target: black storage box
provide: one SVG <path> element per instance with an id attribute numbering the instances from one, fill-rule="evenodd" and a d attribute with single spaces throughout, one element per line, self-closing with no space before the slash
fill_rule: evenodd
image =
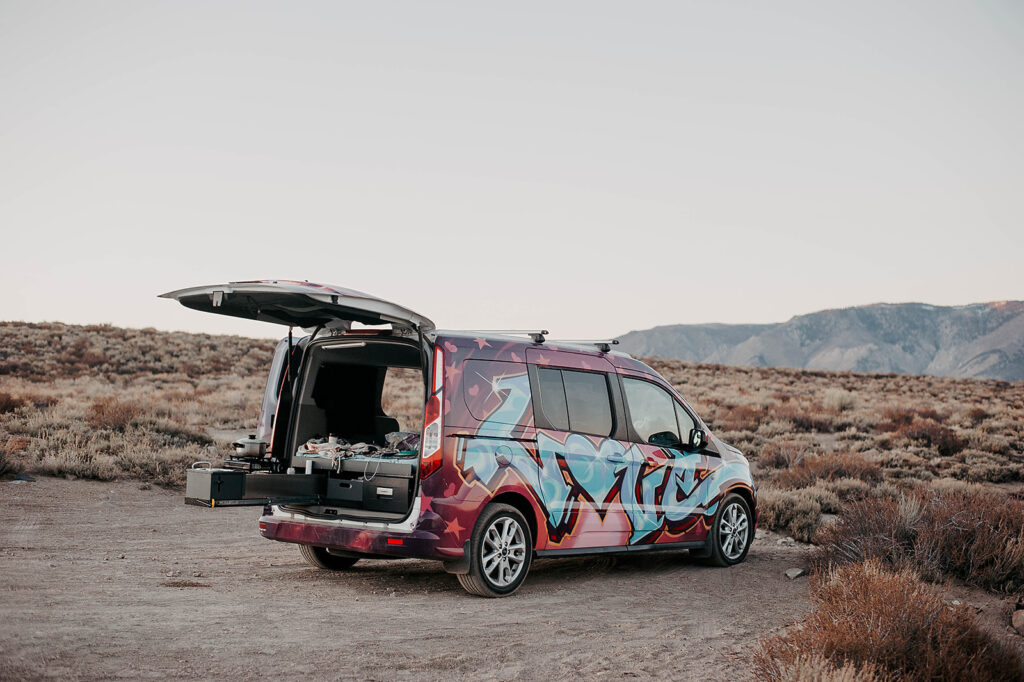
<path id="1" fill-rule="evenodd" d="M 313 474 L 253 473 L 248 476 L 245 487 L 246 497 L 253 498 L 287 499 L 300 498 L 314 498 L 324 493 L 326 474 Z M 310 503 L 316 502 L 312 499 Z"/>
<path id="2" fill-rule="evenodd" d="M 326 504 L 349 507 L 361 507 L 363 503 L 364 485 L 361 480 L 353 479 L 346 479 L 330 478 L 327 481 L 326 492 Z"/>
<path id="3" fill-rule="evenodd" d="M 214 503 L 221 500 L 242 500 L 245 495 L 245 486 L 246 472 L 219 468 L 188 468 L 187 473 L 185 498 L 208 503 Z"/>
<path id="4" fill-rule="evenodd" d="M 363 506 L 366 510 L 373 511 L 401 513 L 408 510 L 410 498 L 411 478 L 376 475 L 372 479 L 362 481 Z"/>

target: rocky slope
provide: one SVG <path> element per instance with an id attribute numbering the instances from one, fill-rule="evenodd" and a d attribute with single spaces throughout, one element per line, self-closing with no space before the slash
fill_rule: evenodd
<path id="1" fill-rule="evenodd" d="M 916 303 L 871 305 L 823 311 L 795 317 L 784 323 L 761 325 L 670 325 L 622 335 L 620 350 L 639 355 L 649 355 L 731 365 L 774 366 L 814 369 L 930 374 L 944 376 L 993 378 L 1013 381 L 1024 380 L 1024 300 L 945 307 Z"/>

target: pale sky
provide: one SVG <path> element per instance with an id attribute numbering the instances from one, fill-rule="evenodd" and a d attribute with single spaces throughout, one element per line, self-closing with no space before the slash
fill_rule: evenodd
<path id="1" fill-rule="evenodd" d="M 957 304 L 1024 297 L 1024 4 L 1017 2 L 423 2 L 57 2 L 0 0 L 0 318 L 279 336 L 278 327 L 197 313 L 155 296 L 170 289 L 242 279 L 307 279 L 368 291 L 416 310 L 446 328 L 548 328 L 556 338 L 602 337 L 662 324 L 779 321 L 814 310 L 883 301 Z"/>

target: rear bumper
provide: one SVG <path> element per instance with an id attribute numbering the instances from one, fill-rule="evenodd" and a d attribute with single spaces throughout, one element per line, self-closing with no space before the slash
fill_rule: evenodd
<path id="1" fill-rule="evenodd" d="M 413 530 L 408 532 L 346 527 L 314 521 L 285 520 L 271 516 L 262 516 L 259 522 L 260 533 L 263 537 L 274 540 L 329 548 L 356 554 L 429 559 L 451 562 L 462 558 L 465 552 L 462 547 L 440 547 L 440 537 L 433 533 L 423 530 Z"/>

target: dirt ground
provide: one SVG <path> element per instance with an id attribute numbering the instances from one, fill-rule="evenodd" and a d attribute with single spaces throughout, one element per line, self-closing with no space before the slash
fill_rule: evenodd
<path id="1" fill-rule="evenodd" d="M 518 595 L 497 601 L 468 596 L 438 563 L 422 561 L 363 561 L 346 573 L 321 572 L 304 564 L 296 546 L 264 540 L 257 533 L 258 508 L 207 509 L 183 505 L 182 493 L 127 482 L 109 483 L 43 478 L 34 483 L 0 482 L 0 679 L 249 679 L 260 677 L 331 679 L 551 679 L 569 676 L 594 678 L 731 679 L 747 676 L 756 643 L 763 635 L 797 620 L 808 608 L 808 579 L 788 580 L 783 571 L 803 564 L 804 549 L 770 534 L 759 534 L 746 563 L 729 569 L 706 568 L 681 553 L 537 561 Z"/>

